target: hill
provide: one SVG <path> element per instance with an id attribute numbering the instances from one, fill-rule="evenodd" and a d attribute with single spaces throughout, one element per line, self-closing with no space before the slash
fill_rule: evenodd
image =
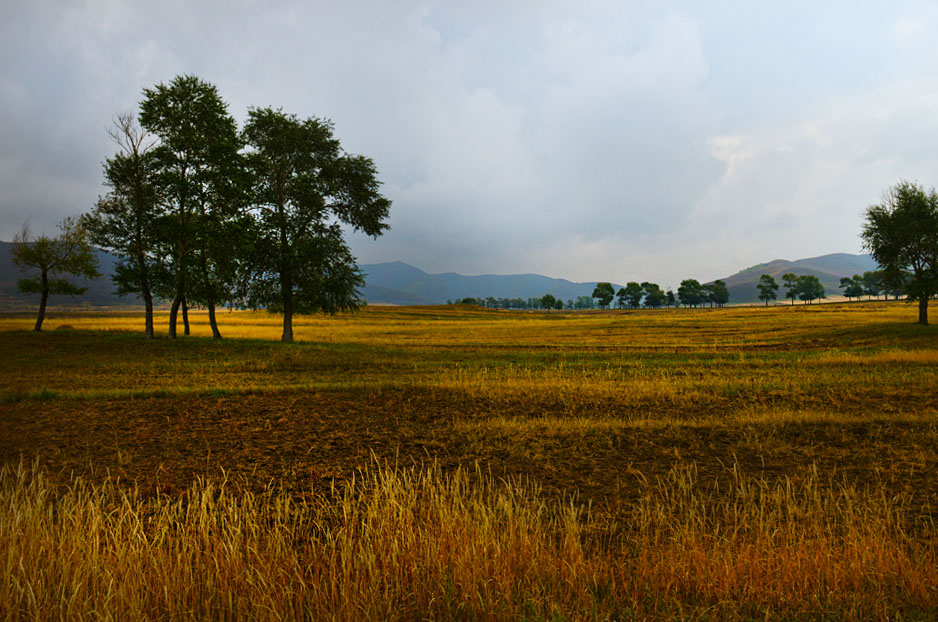
<path id="1" fill-rule="evenodd" d="M 548 293 L 562 300 L 574 300 L 579 296 L 590 296 L 597 282 L 581 283 L 534 274 L 467 276 L 455 273 L 430 274 L 403 262 L 397 262 L 361 265 L 361 269 L 366 273 L 366 297 L 370 303 L 396 303 L 390 297 L 414 297 L 430 304 L 439 304 L 468 297 L 523 298 L 540 297 Z M 616 290 L 621 286 L 614 284 Z"/>
<path id="2" fill-rule="evenodd" d="M 782 274 L 789 273 L 800 275 L 814 275 L 820 280 L 828 296 L 841 294 L 839 286 L 840 278 L 879 269 L 878 264 L 868 255 L 858 255 L 842 253 L 836 253 L 817 257 L 801 259 L 793 261 L 778 259 L 744 269 L 724 279 L 730 292 L 730 303 L 759 302 L 757 285 L 762 274 L 769 274 L 782 286 Z M 784 299 L 784 286 L 778 292 L 779 299 Z"/>

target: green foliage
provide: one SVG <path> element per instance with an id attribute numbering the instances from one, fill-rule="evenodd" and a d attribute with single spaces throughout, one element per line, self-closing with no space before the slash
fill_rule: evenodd
<path id="1" fill-rule="evenodd" d="M 680 303 L 685 306 L 698 307 L 703 300 L 704 294 L 703 288 L 697 280 L 693 279 L 686 279 L 682 281 L 677 293 Z"/>
<path id="2" fill-rule="evenodd" d="M 552 294 L 546 294 L 540 299 L 541 307 L 548 310 L 554 308 L 557 302 L 556 298 Z"/>
<path id="3" fill-rule="evenodd" d="M 767 274 L 761 275 L 759 283 L 757 285 L 759 292 L 759 299 L 765 301 L 766 307 L 769 300 L 774 300 L 778 297 L 776 293 L 779 288 L 778 284 L 772 276 Z"/>
<path id="4" fill-rule="evenodd" d="M 825 291 L 817 276 L 811 275 L 802 275 L 797 278 L 796 284 L 796 288 L 799 298 L 806 303 L 825 297 Z"/>
<path id="5" fill-rule="evenodd" d="M 621 300 L 622 298 L 630 308 L 638 308 L 641 304 L 642 299 L 644 295 L 644 291 L 641 285 L 636 282 L 628 282 L 624 289 L 620 289 L 619 295 Z"/>
<path id="6" fill-rule="evenodd" d="M 793 304 L 799 293 L 798 276 L 792 273 L 786 273 L 782 276 L 786 291 L 785 297 L 791 299 Z"/>
<path id="7" fill-rule="evenodd" d="M 707 286 L 708 299 L 712 304 L 716 304 L 721 307 L 727 302 L 729 301 L 729 292 L 725 282 L 719 279 Z"/>
<path id="8" fill-rule="evenodd" d="M 604 309 L 607 308 L 615 296 L 615 291 L 612 285 L 607 282 L 601 282 L 596 285 L 592 294 L 592 297 L 598 301 L 600 308 Z"/>
<path id="9" fill-rule="evenodd" d="M 651 308 L 659 308 L 664 304 L 666 297 L 664 293 L 656 283 L 644 282 L 641 285 L 644 292 L 644 306 Z"/>
<path id="10" fill-rule="evenodd" d="M 840 280 L 840 287 L 844 290 L 844 294 L 848 299 L 862 296 L 864 292 L 863 278 L 859 275 L 855 275 L 852 277 L 842 277 Z"/>
<path id="11" fill-rule="evenodd" d="M 909 274 L 905 287 L 910 300 L 919 300 L 919 323 L 928 325 L 927 312 L 928 300 L 938 293 L 938 194 L 933 188 L 929 191 L 911 182 L 902 181 L 887 191 L 882 203 L 870 206 L 866 212 L 866 220 L 861 235 L 864 245 L 883 269 L 885 282 L 895 284 L 900 280 L 902 274 Z"/>

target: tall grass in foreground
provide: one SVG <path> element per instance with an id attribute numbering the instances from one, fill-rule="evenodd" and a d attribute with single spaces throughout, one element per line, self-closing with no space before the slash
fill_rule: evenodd
<path id="1" fill-rule="evenodd" d="M 183 496 L 146 498 L 110 482 L 96 487 L 77 479 L 60 489 L 40 470 L 21 467 L 0 471 L 0 619 L 160 618 L 359 619 L 629 619 L 633 618 L 720 619 L 831 617 L 838 619 L 930 619 L 938 613 L 938 535 L 926 514 L 876 488 L 863 490 L 827 482 L 815 473 L 803 482 L 772 485 L 732 470 L 731 485 L 704 487 L 693 470 L 675 468 L 666 478 L 644 484 L 642 496 L 617 519 L 597 519 L 572 504 L 543 501 L 535 487 L 496 481 L 482 474 L 444 473 L 434 468 L 400 470 L 379 467 L 326 496 L 295 499 L 274 491 L 255 495 L 230 483 L 197 482 Z"/>

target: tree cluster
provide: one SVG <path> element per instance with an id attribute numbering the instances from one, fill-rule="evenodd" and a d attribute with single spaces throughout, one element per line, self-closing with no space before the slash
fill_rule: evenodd
<path id="1" fill-rule="evenodd" d="M 823 286 L 817 276 L 813 275 L 797 275 L 793 273 L 784 273 L 782 277 L 786 290 L 785 298 L 790 298 L 793 306 L 796 298 L 802 300 L 806 305 L 816 300 L 826 298 L 826 294 Z"/>
<path id="2" fill-rule="evenodd" d="M 220 338 L 215 312 L 221 304 L 260 308 L 283 314 L 282 341 L 293 341 L 293 314 L 355 309 L 362 302 L 357 291 L 365 282 L 342 235 L 343 225 L 377 238 L 386 228 L 390 202 L 380 194 L 376 169 L 371 159 L 343 152 L 330 120 L 315 118 L 302 119 L 273 108 L 250 108 L 246 124 L 240 130 L 214 86 L 193 76 L 177 76 L 173 81 L 144 90 L 138 121 L 130 113 L 118 116 L 111 134 L 120 151 L 104 163 L 104 178 L 109 190 L 84 221 L 94 243 L 120 257 L 114 277 L 119 294 L 137 294 L 145 301 L 147 337 L 153 337 L 153 298 L 171 300 L 169 337 L 177 336 L 177 315 L 193 302 L 207 308 L 213 337 Z"/>

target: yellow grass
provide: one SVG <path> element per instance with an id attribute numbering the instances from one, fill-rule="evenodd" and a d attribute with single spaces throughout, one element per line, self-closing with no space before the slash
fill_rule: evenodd
<path id="1" fill-rule="evenodd" d="M 271 490 L 255 495 L 229 482 L 196 482 L 181 498 L 145 498 L 112 484 L 92 486 L 76 478 L 65 491 L 53 487 L 40 470 L 21 467 L 0 472 L 0 617 L 24 619 L 345 619 L 620 619 L 653 617 L 732 619 L 787 619 L 838 610 L 840 619 L 885 619 L 894 611 L 933 615 L 938 587 L 938 538 L 928 517 L 907 524 L 908 500 L 875 487 L 865 490 L 841 484 L 823 486 L 817 473 L 798 485 L 785 481 L 771 487 L 734 469 L 728 489 L 703 492 L 694 469 L 674 469 L 661 480 L 643 483 L 643 493 L 618 522 L 601 522 L 571 503 L 545 502 L 532 484 L 496 482 L 484 475 L 472 483 L 463 470 L 445 476 L 436 468 L 396 470 L 380 466 L 327 497 L 298 500 Z"/>

